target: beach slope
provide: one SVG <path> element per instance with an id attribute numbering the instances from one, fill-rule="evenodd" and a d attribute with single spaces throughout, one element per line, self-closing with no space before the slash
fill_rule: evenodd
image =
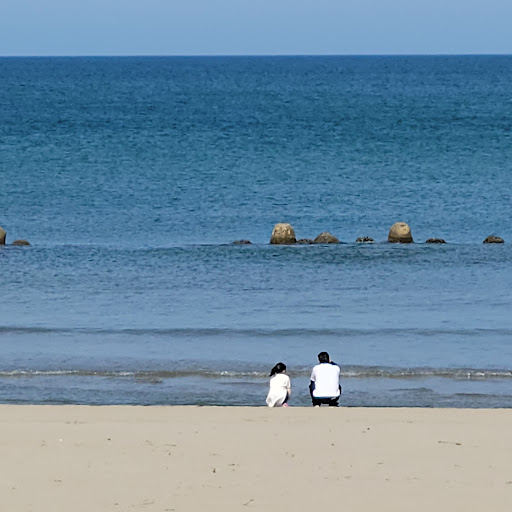
<path id="1" fill-rule="evenodd" d="M 0 409 L 0 510 L 20 512 L 195 511 L 293 510 L 408 511 L 470 511 L 477 510 L 510 511 L 512 499 L 512 410 L 325 408 L 294 408 L 280 409 L 229 407 L 24 406 L 2 405 Z"/>

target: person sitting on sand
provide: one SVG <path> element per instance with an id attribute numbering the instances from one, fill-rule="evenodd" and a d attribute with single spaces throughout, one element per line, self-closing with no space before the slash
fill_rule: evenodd
<path id="1" fill-rule="evenodd" d="M 319 364 L 313 367 L 309 387 L 312 400 L 313 406 L 320 406 L 324 404 L 337 407 L 341 391 L 341 387 L 339 383 L 340 371 L 340 367 L 331 360 L 328 352 L 322 352 L 318 354 Z"/>
<path id="2" fill-rule="evenodd" d="M 279 361 L 272 369 L 270 375 L 270 386 L 266 401 L 267 405 L 270 407 L 275 407 L 288 406 L 287 402 L 291 395 L 291 382 L 289 377 L 286 373 L 286 365 Z"/>

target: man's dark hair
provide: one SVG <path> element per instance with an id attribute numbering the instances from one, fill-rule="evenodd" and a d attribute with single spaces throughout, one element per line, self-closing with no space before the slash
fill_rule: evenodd
<path id="1" fill-rule="evenodd" d="M 330 359 L 329 354 L 326 352 L 322 352 L 318 354 L 318 359 L 320 363 L 329 363 Z"/>

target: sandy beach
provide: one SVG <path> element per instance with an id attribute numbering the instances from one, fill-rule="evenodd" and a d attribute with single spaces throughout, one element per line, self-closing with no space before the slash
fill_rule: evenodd
<path id="1" fill-rule="evenodd" d="M 187 511 L 204 510 L 219 511 L 270 510 L 430 511 L 434 510 L 467 511 L 480 510 L 509 511 L 512 503 L 512 410 L 304 408 L 164 407 L 14 406 L 2 405 L 0 409 L 1 476 L 0 510 L 8 512 L 115 511 Z"/>

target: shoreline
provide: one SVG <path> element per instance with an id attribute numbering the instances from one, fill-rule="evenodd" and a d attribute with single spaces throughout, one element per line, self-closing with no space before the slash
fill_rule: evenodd
<path id="1" fill-rule="evenodd" d="M 167 511 L 207 510 L 218 511 L 287 509 L 305 510 L 339 506 L 353 511 L 442 510 L 467 511 L 483 507 L 497 511 L 509 510 L 512 497 L 512 462 L 509 456 L 512 449 L 512 409 L 443 409 L 421 408 L 295 407 L 272 409 L 265 407 L 200 406 L 0 405 L 1 480 L 3 489 L 0 500 L 4 510 L 51 512 L 69 510 L 91 512 L 138 510 Z"/>

